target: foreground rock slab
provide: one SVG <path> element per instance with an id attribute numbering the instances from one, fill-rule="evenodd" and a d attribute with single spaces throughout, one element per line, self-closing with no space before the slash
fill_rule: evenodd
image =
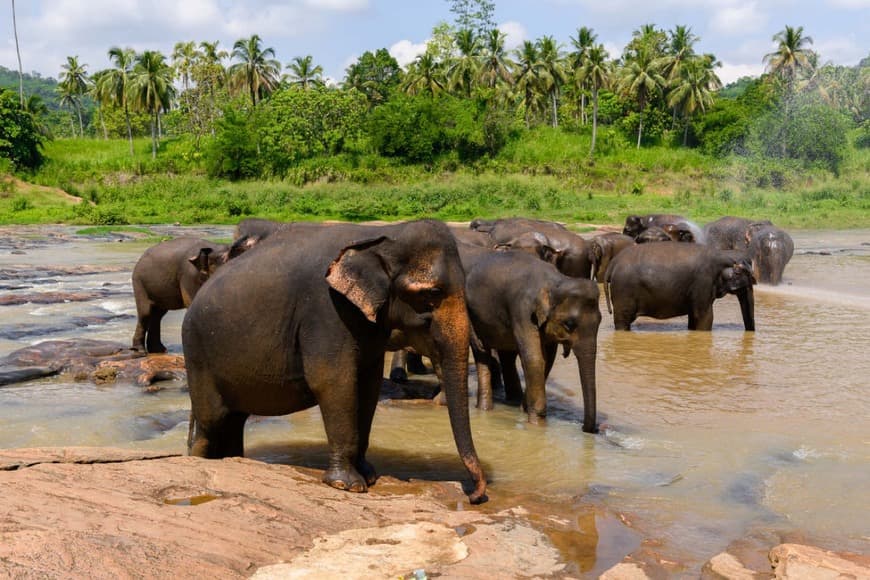
<path id="1" fill-rule="evenodd" d="M 457 483 L 420 483 L 381 478 L 368 494 L 349 494 L 320 483 L 320 472 L 240 458 L 209 460 L 132 450 L 96 448 L 0 450 L 0 487 L 4 495 L 0 510 L 0 577 L 163 578 L 242 578 L 258 573 L 262 578 L 323 577 L 324 572 L 345 578 L 397 577 L 423 570 L 430 576 L 477 578 L 559 575 L 565 567 L 548 538 L 518 517 L 487 515 L 470 506 Z"/>

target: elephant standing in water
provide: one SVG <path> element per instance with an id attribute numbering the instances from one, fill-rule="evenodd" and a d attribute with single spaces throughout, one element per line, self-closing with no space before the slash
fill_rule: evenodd
<path id="1" fill-rule="evenodd" d="M 704 233 L 702 229 L 683 216 L 672 214 L 649 214 L 644 216 L 632 215 L 626 217 L 623 233 L 642 242 L 638 239 L 647 229 L 660 227 L 661 231 L 656 230 L 655 236 L 647 235 L 643 241 L 662 241 L 666 235 L 672 241 L 695 243 L 704 243 Z"/>
<path id="2" fill-rule="evenodd" d="M 709 245 L 721 249 L 743 250 L 752 262 L 753 273 L 758 282 L 775 285 L 780 283 L 787 264 L 793 256 L 794 244 L 790 235 L 767 220 L 755 220 L 730 216 L 726 216 L 706 225 L 704 229 Z"/>
<path id="3" fill-rule="evenodd" d="M 199 289 L 217 268 L 229 259 L 228 246 L 216 244 L 197 238 L 183 237 L 162 242 L 146 250 L 134 266 L 132 277 L 132 284 L 137 313 L 137 323 L 132 340 L 132 349 L 153 353 L 167 352 L 161 340 L 161 321 L 167 312 L 188 307 Z"/>
<path id="4" fill-rule="evenodd" d="M 713 302 L 728 293 L 737 295 L 740 304 L 745 330 L 755 331 L 753 286 L 755 282 L 749 261 L 738 251 L 722 251 L 703 245 L 666 242 L 636 245 L 625 250 L 612 261 L 605 275 L 604 291 L 608 309 L 613 313 L 615 328 L 619 330 L 630 330 L 631 323 L 640 315 L 661 319 L 688 315 L 688 329 L 711 331 L 713 322 Z"/>
<path id="5" fill-rule="evenodd" d="M 545 384 L 559 347 L 563 347 L 564 357 L 573 352 L 577 359 L 584 401 L 583 431 L 596 433 L 596 372 L 597 335 L 601 319 L 598 286 L 594 281 L 565 276 L 554 267 L 525 252 L 496 252 L 480 256 L 468 270 L 467 283 L 468 307 L 475 338 L 472 345 L 478 369 L 478 406 L 485 409 L 492 408 L 491 370 L 493 366 L 491 351 L 498 351 L 507 400 L 521 401 L 531 423 L 536 423 L 546 416 L 546 399 Z M 521 360 L 527 388 L 523 394 L 516 368 L 517 354 Z"/>
<path id="6" fill-rule="evenodd" d="M 182 334 L 192 409 L 189 453 L 210 458 L 244 455 L 243 429 L 248 415 L 284 415 L 319 405 L 329 445 L 329 463 L 322 479 L 332 487 L 362 493 L 377 479 L 375 469 L 366 459 L 371 428 L 381 386 L 386 345 L 393 329 L 398 328 L 409 309 L 424 319 L 440 365 L 454 439 L 460 455 L 474 482 L 469 498 L 475 504 L 485 498 L 486 479 L 473 444 L 468 411 L 468 354 L 470 331 L 465 298 L 465 279 L 455 242 L 445 223 L 428 220 L 383 227 L 339 226 L 281 228 L 220 269 L 193 301 L 184 319 Z"/>

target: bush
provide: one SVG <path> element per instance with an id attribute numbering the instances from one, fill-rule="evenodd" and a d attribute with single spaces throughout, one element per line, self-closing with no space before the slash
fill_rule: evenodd
<path id="1" fill-rule="evenodd" d="M 256 124 L 252 122 L 251 115 L 228 106 L 224 111 L 223 117 L 217 122 L 216 134 L 206 150 L 206 165 L 209 176 L 214 177 L 222 177 L 235 180 L 257 177 L 260 173 L 260 162 L 258 157 Z"/>
<path id="2" fill-rule="evenodd" d="M 15 93 L 6 89 L 0 88 L 0 157 L 9 159 L 16 169 L 36 169 L 44 163 L 44 157 L 42 151 L 44 139 L 32 114 L 22 109 Z"/>

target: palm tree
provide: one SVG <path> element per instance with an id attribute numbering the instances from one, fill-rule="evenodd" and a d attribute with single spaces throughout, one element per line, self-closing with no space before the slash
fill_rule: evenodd
<path id="1" fill-rule="evenodd" d="M 510 84 L 513 80 L 511 69 L 514 63 L 510 59 L 505 49 L 506 34 L 497 29 L 490 29 L 485 36 L 481 54 L 482 58 L 479 78 L 482 85 L 493 90 L 501 83 Z"/>
<path id="2" fill-rule="evenodd" d="M 305 90 L 312 86 L 323 86 L 324 82 L 322 78 L 323 68 L 319 65 L 313 66 L 313 58 L 310 54 L 304 57 L 294 57 L 293 61 L 285 67 L 292 72 L 288 75 L 290 83 Z"/>
<path id="3" fill-rule="evenodd" d="M 590 157 L 594 154 L 597 133 L 598 99 L 600 89 L 608 87 L 611 80 L 611 68 L 607 59 L 609 55 L 603 45 L 599 44 L 588 47 L 583 64 L 578 73 L 583 82 L 591 88 L 593 109 L 592 120 L 592 134 L 590 152 Z"/>
<path id="4" fill-rule="evenodd" d="M 59 104 L 61 108 L 66 107 L 74 111 L 78 110 L 80 104 L 79 101 L 79 96 L 74 93 L 68 85 L 62 84 L 58 84 L 56 90 L 60 98 Z M 77 136 L 75 125 L 74 116 L 70 116 L 71 128 L 71 133 L 73 137 Z"/>
<path id="5" fill-rule="evenodd" d="M 713 103 L 713 92 L 721 88 L 723 84 L 713 70 L 716 63 L 714 59 L 708 56 L 702 56 L 693 58 L 684 62 L 680 69 L 679 78 L 672 82 L 672 89 L 668 98 L 668 104 L 682 112 L 684 123 L 684 131 L 683 146 L 687 144 L 688 129 L 692 115 L 698 110 L 705 112 Z"/>
<path id="6" fill-rule="evenodd" d="M 578 108 L 582 123 L 586 125 L 586 94 L 587 86 L 578 72 L 584 67 L 589 51 L 597 39 L 597 36 L 592 29 L 584 26 L 578 29 L 576 37 L 571 37 L 571 43 L 575 50 L 569 54 L 568 59 L 569 64 L 574 73 L 574 79 L 579 81 L 574 87 L 576 92 L 580 97 L 580 104 Z"/>
<path id="7" fill-rule="evenodd" d="M 17 24 L 15 6 L 15 0 L 11 0 L 12 13 L 14 36 L 18 63 L 19 81 L 19 89 L 20 103 L 22 107 L 25 107 L 25 102 L 23 86 L 23 71 L 18 38 L 17 29 Z"/>
<path id="8" fill-rule="evenodd" d="M 481 67 L 479 39 L 471 29 L 461 29 L 456 33 L 455 43 L 459 53 L 452 61 L 448 67 L 447 74 L 449 88 L 458 91 L 467 97 L 471 95 L 473 86 L 479 75 Z"/>
<path id="9" fill-rule="evenodd" d="M 763 62 L 766 66 L 767 71 L 784 80 L 787 89 L 790 95 L 794 87 L 794 83 L 798 73 L 811 68 L 811 57 L 812 51 L 806 47 L 814 42 L 811 37 L 803 35 L 803 27 L 796 27 L 786 26 L 784 30 L 779 32 L 773 36 L 772 40 L 778 44 L 776 51 L 763 56 Z"/>
<path id="10" fill-rule="evenodd" d="M 136 57 L 136 63 L 130 85 L 131 96 L 138 109 L 148 112 L 151 116 L 152 152 L 152 158 L 156 158 L 158 140 L 157 127 L 159 114 L 163 111 L 167 111 L 175 94 L 175 89 L 173 85 L 173 70 L 166 62 L 165 56 L 157 51 L 146 50 Z"/>
<path id="11" fill-rule="evenodd" d="M 130 115 L 131 94 L 130 85 L 136 57 L 135 52 L 130 48 L 123 49 L 116 46 L 109 49 L 108 56 L 114 67 L 106 72 L 99 80 L 101 94 L 105 95 L 107 100 L 124 110 L 130 153 L 132 158 L 134 154 L 132 130 Z"/>
<path id="12" fill-rule="evenodd" d="M 79 123 L 80 135 L 83 136 L 83 125 L 81 107 L 81 101 L 83 96 L 88 90 L 90 82 L 86 73 L 87 64 L 80 64 L 78 61 L 78 56 L 68 56 L 66 64 L 62 65 L 62 71 L 59 76 L 59 87 L 62 97 L 67 105 L 71 105 L 75 110 L 78 116 Z"/>
<path id="13" fill-rule="evenodd" d="M 280 63 L 275 59 L 275 51 L 272 47 L 262 48 L 260 35 L 253 34 L 250 38 L 237 40 L 234 44 L 232 52 L 232 57 L 240 61 L 232 65 L 229 70 L 230 77 L 237 89 L 246 88 L 249 92 L 252 104 L 255 108 L 259 101 L 273 91 L 278 85 L 281 67 Z"/>
<path id="14" fill-rule="evenodd" d="M 623 93 L 635 99 L 638 105 L 639 117 L 637 147 L 639 150 L 641 144 L 643 127 L 643 114 L 650 97 L 661 92 L 666 83 L 658 68 L 657 61 L 649 48 L 642 44 L 634 53 L 633 58 L 626 62 L 621 71 L 618 87 Z"/>
<path id="15" fill-rule="evenodd" d="M 107 70 L 102 70 L 94 73 L 91 80 L 93 81 L 88 94 L 94 101 L 97 105 L 98 118 L 103 132 L 104 140 L 108 139 L 107 130 L 103 116 L 103 107 L 104 103 L 110 100 L 110 95 L 108 95 L 104 89 L 105 84 L 102 80 L 105 75 L 110 72 Z"/>
<path id="16" fill-rule="evenodd" d="M 543 68 L 537 44 L 527 40 L 516 52 L 517 57 L 514 76 L 516 89 L 522 96 L 521 100 L 525 108 L 524 116 L 526 127 L 530 127 L 530 116 L 539 109 L 539 100 L 541 92 Z"/>
<path id="17" fill-rule="evenodd" d="M 184 90 L 187 91 L 190 86 L 191 70 L 200 55 L 197 49 L 195 42 L 191 41 L 185 42 L 177 42 L 174 47 L 173 52 L 171 56 L 173 65 L 181 80 Z"/>
<path id="18" fill-rule="evenodd" d="M 416 58 L 414 62 L 410 65 L 401 86 L 402 90 L 408 94 L 415 95 L 428 93 L 431 97 L 444 91 L 446 82 L 441 64 L 436 60 L 433 54 L 427 51 Z"/>
<path id="19" fill-rule="evenodd" d="M 541 78 L 545 89 L 549 97 L 552 116 L 552 127 L 558 127 L 558 99 L 561 87 L 565 84 L 567 77 L 559 46 L 552 36 L 545 36 L 537 41 L 539 51 L 542 73 Z"/>
<path id="20" fill-rule="evenodd" d="M 663 75 L 670 85 L 677 83 L 681 75 L 681 69 L 684 64 L 695 56 L 694 45 L 700 38 L 691 32 L 691 28 L 684 25 L 677 25 L 669 34 L 669 41 L 665 54 L 659 58 L 659 66 Z M 676 125 L 677 107 L 673 107 L 672 125 Z"/>

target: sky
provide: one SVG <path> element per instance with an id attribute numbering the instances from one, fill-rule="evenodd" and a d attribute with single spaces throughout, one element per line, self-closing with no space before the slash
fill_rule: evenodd
<path id="1" fill-rule="evenodd" d="M 326 77 L 341 82 L 349 65 L 365 52 L 385 48 L 404 66 L 422 51 L 435 25 L 441 22 L 454 23 L 449 0 L 80 0 L 18 0 L 15 4 L 23 70 L 56 79 L 67 56 L 78 56 L 89 74 L 110 66 L 106 51 L 113 46 L 158 50 L 170 57 L 176 41 L 220 41 L 220 47 L 230 51 L 235 41 L 258 33 L 265 47 L 272 47 L 283 66 L 295 57 L 312 55 L 314 64 L 322 66 Z M 549 34 L 567 51 L 572 48 L 570 40 L 581 26 L 591 27 L 612 58 L 619 56 L 635 30 L 648 23 L 666 31 L 685 24 L 699 39 L 695 52 L 712 53 L 723 63 L 717 74 L 725 84 L 744 76 L 759 76 L 763 71 L 763 56 L 776 48 L 772 36 L 787 26 L 801 26 L 824 63 L 854 65 L 870 53 L 870 0 L 495 0 L 494 21 L 507 35 L 508 49 Z M 0 65 L 17 71 L 11 2 L 5 1 L 0 8 Z"/>

